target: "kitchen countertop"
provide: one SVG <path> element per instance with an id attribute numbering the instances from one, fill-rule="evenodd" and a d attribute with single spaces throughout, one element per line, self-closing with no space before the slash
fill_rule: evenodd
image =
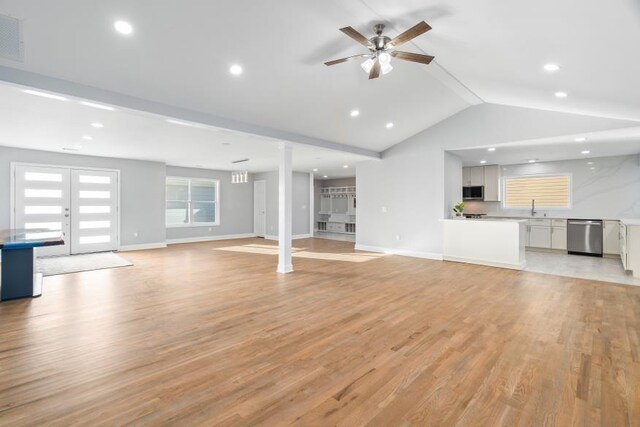
<path id="1" fill-rule="evenodd" d="M 505 215 L 487 214 L 484 218 L 512 218 L 528 220 L 531 219 L 547 219 L 551 220 L 556 219 L 560 219 L 564 220 L 569 219 L 597 220 L 610 221 L 622 221 L 618 219 L 607 218 L 579 217 L 570 216 L 572 217 L 564 216 L 541 216 L 519 215 Z M 634 221 L 640 221 L 640 219 L 638 219 Z"/>
<path id="2" fill-rule="evenodd" d="M 620 222 L 626 225 L 640 225 L 640 219 L 630 219 L 624 218 L 626 219 L 620 219 Z"/>

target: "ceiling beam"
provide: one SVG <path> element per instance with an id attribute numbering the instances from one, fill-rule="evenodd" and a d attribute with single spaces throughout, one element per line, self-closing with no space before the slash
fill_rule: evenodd
<path id="1" fill-rule="evenodd" d="M 0 80 L 13 84 L 34 88 L 46 91 L 111 105 L 118 107 L 201 124 L 284 141 L 303 144 L 325 149 L 360 155 L 376 159 L 380 159 L 380 152 L 293 133 L 247 123 L 202 112 L 182 108 L 175 106 L 135 97 L 124 94 L 77 83 L 10 67 L 0 66 Z"/>

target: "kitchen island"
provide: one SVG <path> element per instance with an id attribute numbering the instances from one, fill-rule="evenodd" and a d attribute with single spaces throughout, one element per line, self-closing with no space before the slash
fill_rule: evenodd
<path id="1" fill-rule="evenodd" d="M 510 219 L 443 219 L 443 260 L 522 270 L 526 265 L 525 255 L 526 233 L 526 220 Z"/>

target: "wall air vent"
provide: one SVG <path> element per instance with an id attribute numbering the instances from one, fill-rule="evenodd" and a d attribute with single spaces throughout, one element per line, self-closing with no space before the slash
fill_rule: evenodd
<path id="1" fill-rule="evenodd" d="M 0 14 L 0 58 L 3 58 L 15 61 L 23 62 L 23 53 L 22 30 L 21 22 L 17 19 L 9 16 Z"/>

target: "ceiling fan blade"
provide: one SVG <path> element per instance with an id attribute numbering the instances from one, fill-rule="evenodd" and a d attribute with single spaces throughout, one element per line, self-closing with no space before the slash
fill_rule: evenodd
<path id="1" fill-rule="evenodd" d="M 330 66 L 349 61 L 357 58 L 370 56 L 367 54 L 358 54 L 360 55 L 355 55 L 338 59 L 326 62 L 325 61 L 325 65 Z"/>
<path id="2" fill-rule="evenodd" d="M 369 40 L 360 33 L 351 27 L 349 26 L 350 27 L 345 27 L 340 29 L 340 31 L 347 35 L 357 42 L 368 48 L 372 45 L 371 44 Z"/>
<path id="3" fill-rule="evenodd" d="M 389 54 L 395 58 L 413 62 L 416 62 L 424 64 L 429 64 L 434 58 L 434 56 L 414 53 L 401 51 L 394 51 Z"/>
<path id="4" fill-rule="evenodd" d="M 381 69 L 381 65 L 379 60 L 377 57 L 370 71 L 369 75 L 369 79 L 374 79 L 379 77 Z"/>
<path id="5" fill-rule="evenodd" d="M 421 21 L 421 22 L 397 36 L 388 43 L 389 44 L 393 45 L 393 47 L 397 47 L 406 42 L 432 29 L 425 21 Z"/>

